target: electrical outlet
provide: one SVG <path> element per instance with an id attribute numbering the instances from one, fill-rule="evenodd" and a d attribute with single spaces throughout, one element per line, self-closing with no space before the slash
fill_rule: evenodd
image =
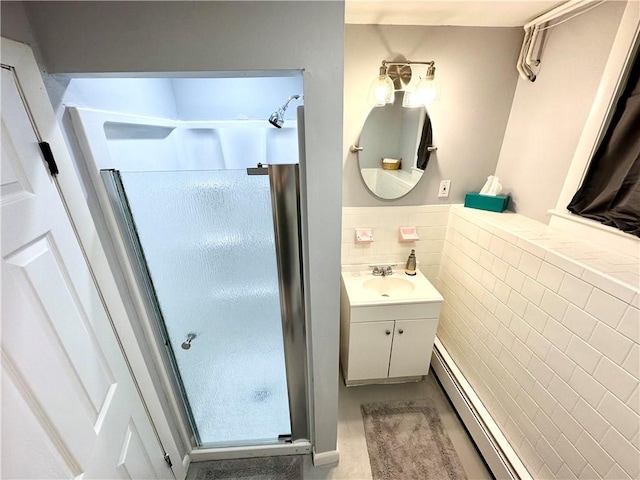
<path id="1" fill-rule="evenodd" d="M 439 198 L 448 198 L 449 196 L 450 187 L 451 181 L 449 180 L 441 180 L 438 195 Z"/>

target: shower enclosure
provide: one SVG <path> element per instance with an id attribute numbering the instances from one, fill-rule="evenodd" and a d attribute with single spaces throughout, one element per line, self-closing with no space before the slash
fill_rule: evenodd
<path id="1" fill-rule="evenodd" d="M 306 386 L 306 336 L 304 322 L 299 200 L 299 170 L 297 165 L 271 165 L 267 167 L 229 170 L 141 171 L 102 170 L 101 175 L 131 260 L 136 267 L 137 281 L 155 320 L 198 447 L 211 447 L 284 443 L 308 438 Z"/>
<path id="2" fill-rule="evenodd" d="M 308 453 L 311 449 L 308 416 L 307 341 L 302 280 L 299 174 L 298 164 L 305 162 L 299 138 L 304 138 L 302 101 L 296 102 L 297 108 L 283 109 L 278 128 L 266 120 L 276 107 L 304 90 L 302 71 L 270 71 L 206 77 L 72 78 L 63 100 L 72 128 L 70 136 L 77 139 L 86 161 L 85 186 L 94 218 L 110 252 L 110 266 L 120 280 L 119 286 L 148 368 L 154 372 L 152 388 L 163 394 L 162 409 L 193 461 L 255 455 Z"/>

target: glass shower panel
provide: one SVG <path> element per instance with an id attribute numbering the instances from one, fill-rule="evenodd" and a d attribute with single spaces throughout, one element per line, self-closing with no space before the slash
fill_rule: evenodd
<path id="1" fill-rule="evenodd" d="M 222 170 L 218 171 L 121 172 L 122 181 L 162 314 L 171 347 L 200 445 L 218 446 L 277 442 L 278 436 L 291 434 L 273 223 L 268 176 L 248 176 L 245 170 Z"/>

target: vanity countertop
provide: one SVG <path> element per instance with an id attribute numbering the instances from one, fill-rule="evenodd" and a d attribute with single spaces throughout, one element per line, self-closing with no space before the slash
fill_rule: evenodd
<path id="1" fill-rule="evenodd" d="M 341 278 L 350 306 L 366 306 L 404 304 L 443 302 L 443 297 L 423 274 L 418 269 L 415 276 L 406 275 L 404 268 L 393 269 L 393 275 L 387 276 L 373 276 L 372 268 L 365 265 L 344 265 L 342 269 Z"/>

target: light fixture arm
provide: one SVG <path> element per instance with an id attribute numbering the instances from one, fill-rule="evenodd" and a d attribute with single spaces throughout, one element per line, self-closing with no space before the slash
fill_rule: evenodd
<path id="1" fill-rule="evenodd" d="M 412 75 L 411 65 L 426 65 L 427 67 L 425 78 L 429 80 L 433 80 L 435 76 L 435 61 L 423 61 L 401 60 L 393 60 L 391 61 L 383 60 L 380 69 L 380 75 L 388 75 L 392 80 L 396 89 L 397 90 L 401 89 L 411 81 Z"/>
<path id="2" fill-rule="evenodd" d="M 373 81 L 369 90 L 369 101 L 372 106 L 382 106 L 393 103 L 396 91 L 403 91 L 403 106 L 411 108 L 416 107 L 421 103 L 425 104 L 433 101 L 437 94 L 435 86 L 435 61 L 412 61 L 400 57 L 394 60 L 382 60 L 378 75 Z M 407 89 L 412 80 L 412 65 L 423 65 L 427 66 L 425 75 L 419 81 L 411 92 Z"/>
<path id="3" fill-rule="evenodd" d="M 408 60 L 402 61 L 389 61 L 383 60 L 382 62 L 382 66 L 385 67 L 388 65 L 410 65 L 414 64 L 425 65 L 433 66 L 435 65 L 435 61 L 412 61 Z"/>
<path id="4" fill-rule="evenodd" d="M 409 72 L 408 76 L 410 80 L 411 74 L 411 65 L 427 65 L 426 78 L 433 79 L 435 74 L 435 61 L 412 61 L 408 60 L 404 61 L 389 61 L 383 60 L 380 69 L 381 75 L 387 72 L 389 66 L 397 66 L 401 68 L 406 68 Z"/>

